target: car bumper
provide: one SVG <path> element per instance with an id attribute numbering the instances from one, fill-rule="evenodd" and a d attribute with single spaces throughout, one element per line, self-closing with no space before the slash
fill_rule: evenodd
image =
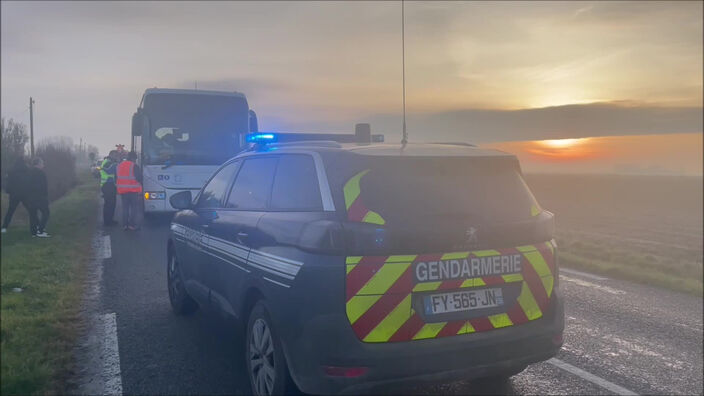
<path id="1" fill-rule="evenodd" d="M 558 290 L 552 298 L 552 307 L 543 318 L 525 324 L 484 332 L 442 338 L 392 343 L 365 343 L 358 340 L 347 322 L 343 332 L 333 330 L 335 326 L 340 326 L 339 318 L 328 317 L 310 321 L 300 329 L 299 338 L 284 340 L 287 360 L 293 379 L 303 392 L 317 394 L 344 393 L 356 393 L 382 386 L 404 384 L 446 382 L 471 379 L 499 374 L 529 364 L 545 360 L 555 355 L 561 346 L 564 326 L 564 310 L 561 296 Z M 330 376 L 325 373 L 325 366 L 344 367 L 365 367 L 367 371 L 363 375 L 352 378 Z"/>

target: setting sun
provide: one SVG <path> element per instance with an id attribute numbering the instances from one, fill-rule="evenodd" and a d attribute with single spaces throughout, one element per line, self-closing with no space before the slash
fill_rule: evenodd
<path id="1" fill-rule="evenodd" d="M 569 148 L 581 143 L 588 139 L 556 139 L 554 140 L 548 140 L 538 141 L 542 144 L 548 147 L 555 148 Z"/>

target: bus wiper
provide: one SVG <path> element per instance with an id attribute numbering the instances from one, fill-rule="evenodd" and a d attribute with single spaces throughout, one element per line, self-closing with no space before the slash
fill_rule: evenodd
<path id="1" fill-rule="evenodd" d="M 172 166 L 173 165 L 174 165 L 172 161 L 171 160 L 167 160 L 164 164 L 161 169 L 163 170 L 168 168 Z"/>

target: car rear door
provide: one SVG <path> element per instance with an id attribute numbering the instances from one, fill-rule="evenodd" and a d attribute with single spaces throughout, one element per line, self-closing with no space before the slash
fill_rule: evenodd
<path id="1" fill-rule="evenodd" d="M 236 316 L 235 307 L 240 305 L 242 286 L 253 269 L 247 263 L 249 253 L 256 241 L 261 239 L 257 230 L 257 223 L 267 208 L 274 174 L 278 160 L 277 156 L 264 155 L 243 159 L 234 181 L 226 198 L 225 204 L 218 212 L 209 229 L 209 240 L 213 263 L 212 270 L 208 275 L 208 282 L 212 285 L 211 294 L 211 301 L 223 311 Z"/>
<path id="2" fill-rule="evenodd" d="M 231 163 L 224 166 L 214 174 L 201 191 L 195 203 L 193 211 L 194 215 L 189 217 L 189 228 L 185 230 L 190 252 L 188 273 L 190 274 L 186 281 L 186 287 L 193 297 L 202 303 L 207 302 L 210 288 L 209 281 L 209 274 L 212 270 L 209 249 L 209 229 L 218 215 L 217 210 L 222 206 L 225 195 L 237 168 L 237 163 Z"/>

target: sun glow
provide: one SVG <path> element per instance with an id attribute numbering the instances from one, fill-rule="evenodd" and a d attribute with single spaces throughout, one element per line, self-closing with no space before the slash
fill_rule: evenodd
<path id="1" fill-rule="evenodd" d="M 554 148 L 568 148 L 572 147 L 581 143 L 587 139 L 556 139 L 552 140 L 548 140 L 538 141 L 542 144 L 547 147 Z"/>

